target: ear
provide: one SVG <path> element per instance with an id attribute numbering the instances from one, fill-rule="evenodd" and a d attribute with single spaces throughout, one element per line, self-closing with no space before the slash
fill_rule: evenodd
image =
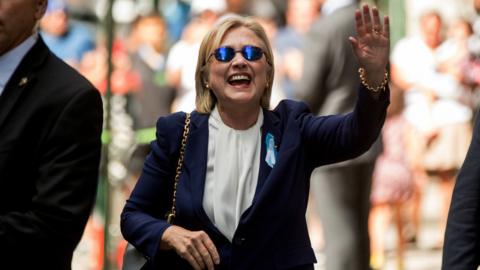
<path id="1" fill-rule="evenodd" d="M 209 85 L 208 77 L 207 70 L 207 66 L 204 66 L 202 69 L 201 74 L 201 78 L 203 86 L 206 87 L 208 85 Z"/>
<path id="2" fill-rule="evenodd" d="M 48 0 L 35 0 L 35 18 L 36 20 L 40 20 L 43 16 L 45 13 L 47 8 Z"/>

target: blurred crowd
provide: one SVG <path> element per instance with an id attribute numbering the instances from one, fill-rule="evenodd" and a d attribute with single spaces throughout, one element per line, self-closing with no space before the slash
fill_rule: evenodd
<path id="1" fill-rule="evenodd" d="M 464 159 L 472 131 L 472 121 L 480 103 L 480 0 L 472 2 L 473 17 L 458 16 L 445 21 L 442 13 L 435 9 L 426 9 L 417 20 L 419 33 L 406 36 L 391 46 L 391 104 L 382 136 L 383 150 L 376 160 L 371 191 L 370 229 L 371 267 L 381 269 L 385 261 L 385 234 L 393 223 L 398 230 L 396 247 L 399 269 L 403 267 L 402 258 L 406 243 L 415 243 L 422 224 L 421 204 L 426 186 L 433 182 L 437 185 L 441 212 L 438 222 L 438 248 L 442 246 L 443 233 L 456 174 Z M 121 193 L 113 204 L 112 224 L 118 223 L 119 212 L 142 169 L 143 161 L 149 150 L 149 142 L 155 138 L 155 124 L 158 117 L 177 111 L 192 111 L 195 107 L 195 83 L 194 76 L 199 46 L 204 35 L 222 15 L 232 13 L 254 16 L 264 27 L 273 46 L 275 58 L 275 77 L 271 103 L 274 108 L 281 99 L 298 99 L 297 84 L 302 80 L 305 64 L 305 43 L 315 22 L 328 15 L 328 9 L 334 1 L 322 0 L 264 0 L 248 1 L 226 0 L 200 0 L 184 1 L 169 1 L 169 8 L 142 13 L 118 32 L 112 46 L 111 103 L 111 129 L 109 177 Z M 50 0 L 47 13 L 41 22 L 41 33 L 47 44 L 57 55 L 79 71 L 105 95 L 108 87 L 108 55 L 107 42 L 102 32 L 70 17 L 69 8 L 64 1 Z M 88 264 L 82 264 L 83 269 L 102 269 L 103 224 L 100 215 L 94 212 L 88 226 L 84 239 L 78 248 L 77 256 L 88 257 Z M 313 209 L 309 214 L 312 245 L 321 252 L 324 240 L 318 216 Z M 117 253 L 110 255 L 119 267 L 125 243 L 114 224 L 117 235 L 114 245 Z"/>

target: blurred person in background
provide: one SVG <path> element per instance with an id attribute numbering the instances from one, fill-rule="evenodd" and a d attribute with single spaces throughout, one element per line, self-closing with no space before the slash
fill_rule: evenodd
<path id="1" fill-rule="evenodd" d="M 162 13 L 166 22 L 167 27 L 167 31 L 169 34 L 169 39 L 170 37 L 169 43 L 173 43 L 178 41 L 181 37 L 184 28 L 188 23 L 190 19 L 189 15 L 190 15 L 190 0 L 174 0 L 172 1 L 168 1 L 167 5 L 164 8 Z"/>
<path id="2" fill-rule="evenodd" d="M 430 104 L 434 97 L 432 75 L 436 73 L 436 52 L 444 40 L 443 33 L 443 21 L 441 15 L 435 11 L 426 11 L 419 18 L 420 34 L 418 35 L 405 37 L 398 42 L 392 52 L 391 59 L 391 76 L 392 82 L 405 92 L 405 104 L 404 113 L 407 120 L 412 126 L 419 142 L 415 145 L 416 149 L 411 150 L 416 154 L 412 156 L 412 166 L 414 181 L 414 192 L 411 199 L 409 210 L 411 212 L 409 222 L 412 228 L 410 228 L 410 235 L 406 236 L 408 240 L 416 243 L 418 233 L 420 229 L 421 217 L 421 204 L 424 190 L 428 180 L 423 160 L 426 144 L 434 138 L 436 132 L 432 125 L 431 116 Z"/>
<path id="3" fill-rule="evenodd" d="M 464 69 L 465 75 L 465 79 L 466 83 L 472 87 L 473 91 L 473 97 L 474 111 L 477 112 L 480 107 L 480 42 L 480 0 L 474 0 L 473 4 L 476 14 L 473 18 L 471 24 L 472 35 L 469 36 L 468 43 L 469 59 Z"/>
<path id="4" fill-rule="evenodd" d="M 172 105 L 172 111 L 184 111 L 189 112 L 195 108 L 195 82 L 194 78 L 196 62 L 198 57 L 198 51 L 201 41 L 205 34 L 209 31 L 213 24 L 225 10 L 225 0 L 211 0 L 207 1 L 199 0 L 193 0 L 191 7 L 191 14 L 193 17 L 184 29 L 181 39 L 172 46 L 169 52 L 167 60 L 166 69 L 167 82 L 170 87 L 174 88 L 176 92 L 174 101 Z"/>
<path id="5" fill-rule="evenodd" d="M 274 61 L 269 41 L 260 24 L 251 18 L 228 16 L 217 24 L 205 37 L 200 48 L 195 78 L 197 95 L 197 110 L 190 114 L 176 113 L 159 119 L 157 126 L 157 139 L 152 144 L 152 151 L 146 160 L 143 172 L 123 210 L 121 226 L 123 236 L 148 258 L 146 269 L 262 269 L 281 269 L 313 270 L 316 259 L 309 240 L 305 216 L 309 192 L 310 174 L 315 167 L 355 157 L 366 151 L 379 135 L 385 117 L 389 95 L 386 70 L 389 52 L 389 22 L 386 16 L 382 24 L 378 10 L 366 6 L 349 14 L 356 19 L 357 36 L 349 38 L 361 67 L 362 84 L 357 85 L 358 101 L 352 113 L 346 115 L 314 116 L 303 102 L 284 100 L 274 110 L 270 110 L 269 100 L 274 74 Z M 176 214 L 173 224 L 166 221 L 165 214 L 172 206 L 172 198 Z M 179 156 L 184 162 L 178 181 L 173 181 Z M 184 155 L 179 154 L 182 137 L 186 139 Z M 185 126 L 189 133 L 182 136 Z M 356 70 L 349 76 L 357 76 Z"/>
<path id="6" fill-rule="evenodd" d="M 404 55 L 397 55 L 402 47 L 396 49 L 393 56 L 393 68 L 401 67 L 401 72 L 391 74 L 401 75 L 393 77 L 402 84 L 406 93 L 407 106 L 405 112 L 405 116 L 414 127 L 418 137 L 420 150 L 416 151 L 418 163 L 414 167 L 414 172 L 417 177 L 417 192 L 417 200 L 421 197 L 423 187 L 426 183 L 418 183 L 428 178 L 439 180 L 440 194 L 440 219 L 438 220 L 439 234 L 435 247 L 441 249 L 448 212 L 456 175 L 466 155 L 471 135 L 471 123 L 472 115 L 470 91 L 464 84 L 462 62 L 468 58 L 467 41 L 471 33 L 468 26 L 458 21 L 451 25 L 447 34 L 445 42 L 441 37 L 441 18 L 436 12 L 428 12 L 421 17 L 421 28 L 427 48 L 419 46 L 422 44 L 411 44 L 417 52 L 423 48 L 423 55 L 419 55 L 416 59 L 406 59 Z M 409 68 L 406 60 L 411 64 L 416 63 L 417 69 L 423 65 L 423 69 L 409 78 L 401 77 L 408 73 L 404 70 Z M 414 218 L 416 232 L 418 233 L 419 217 Z M 419 201 L 415 201 L 414 208 L 419 207 Z M 419 64 L 420 57 L 426 62 Z M 405 43 L 399 43 L 398 46 L 405 46 Z"/>
<path id="7" fill-rule="evenodd" d="M 240 15 L 247 15 L 251 14 L 251 6 L 256 4 L 254 3 L 259 1 L 260 0 L 255 0 L 255 1 L 251 0 L 225 0 L 226 6 L 226 13 L 232 13 Z"/>
<path id="8" fill-rule="evenodd" d="M 463 74 L 464 69 L 462 69 L 465 62 L 468 58 L 470 53 L 469 42 L 473 34 L 473 30 L 472 26 L 470 22 L 467 18 L 462 17 L 458 17 L 453 20 L 450 24 L 447 30 L 447 34 L 446 39 L 439 48 L 438 51 L 439 56 L 436 57 L 441 59 L 439 60 L 449 60 L 444 62 L 446 62 L 452 66 L 457 66 L 455 71 L 452 75 L 456 75 L 458 81 L 462 82 L 464 81 Z"/>
<path id="9" fill-rule="evenodd" d="M 457 83 L 459 87 L 463 87 L 460 98 L 461 101 L 472 108 L 476 108 L 477 104 L 475 100 L 475 90 L 477 83 L 469 77 L 472 67 L 471 63 L 474 58 L 474 52 L 471 47 L 471 42 L 475 37 L 470 20 L 464 17 L 459 17 L 454 19 L 448 28 L 446 39 L 439 48 L 437 54 L 437 71 L 447 75 Z"/>
<path id="10" fill-rule="evenodd" d="M 370 150 L 358 158 L 344 162 L 318 168 L 312 173 L 311 179 L 312 191 L 316 209 L 321 221 L 325 242 L 326 270 L 369 270 L 370 248 L 369 243 L 368 218 L 370 207 L 370 190 L 375 160 L 381 150 L 381 143 L 378 139 Z M 353 51 L 347 38 L 355 33 L 354 19 L 351 15 L 358 6 L 358 2 L 354 0 L 337 1 L 329 0 L 322 4 L 322 13 L 313 26 L 307 37 L 304 49 L 304 59 L 303 74 L 297 85 L 295 90 L 299 99 L 306 102 L 310 106 L 311 111 L 319 115 L 346 114 L 355 107 L 357 96 L 356 88 L 360 81 L 359 77 L 351 75 L 358 72 L 359 64 L 355 59 Z"/>
<path id="11" fill-rule="evenodd" d="M 139 75 L 139 86 L 128 94 L 128 111 L 133 121 L 133 128 L 136 132 L 137 144 L 130 160 L 129 171 L 133 179 L 138 180 L 144 160 L 150 149 L 149 143 L 155 139 L 155 125 L 158 117 L 169 114 L 175 93 L 173 89 L 167 85 L 165 70 L 166 64 L 168 35 L 166 25 L 164 20 L 157 12 L 139 17 L 133 22 L 131 33 L 131 50 L 130 57 L 132 71 Z"/>
<path id="12" fill-rule="evenodd" d="M 111 89 L 113 95 L 125 95 L 138 90 L 140 86 L 140 75 L 132 69 L 132 62 L 129 56 L 127 47 L 124 40 L 117 39 L 113 42 L 112 49 L 112 60 Z M 104 95 L 106 95 L 107 89 L 108 56 L 108 51 L 104 41 L 100 40 L 95 49 L 86 53 L 81 61 L 78 70 Z"/>
<path id="13" fill-rule="evenodd" d="M 295 99 L 294 87 L 295 83 L 299 81 L 303 72 L 302 71 L 304 58 L 303 53 L 305 40 L 305 36 L 310 29 L 315 20 L 319 14 L 320 8 L 318 0 L 287 0 L 286 21 L 286 25 L 280 28 L 275 38 L 275 43 L 280 57 L 278 59 L 282 69 L 278 71 L 283 74 L 281 84 L 283 90 L 287 98 L 291 99 Z"/>
<path id="14" fill-rule="evenodd" d="M 97 43 L 96 48 L 93 50 L 86 52 L 79 64 L 78 69 L 80 73 L 84 76 L 104 95 L 106 91 L 106 80 L 108 68 L 108 51 L 104 41 L 100 39 Z"/>
<path id="15" fill-rule="evenodd" d="M 391 103 L 387 111 L 387 117 L 382 132 L 383 151 L 377 159 L 375 165 L 373 176 L 372 189 L 370 198 L 372 206 L 370 211 L 369 226 L 371 245 L 371 258 L 370 262 L 372 269 L 383 269 L 385 262 L 385 246 L 387 231 L 392 220 L 394 221 L 397 235 L 396 250 L 397 269 L 401 270 L 405 269 L 404 260 L 404 251 L 405 243 L 403 225 L 403 208 L 413 192 L 413 180 L 410 165 L 409 154 L 409 150 L 416 139 L 409 124 L 403 115 L 404 91 L 396 87 L 391 85 Z"/>
<path id="16" fill-rule="evenodd" d="M 60 58 L 76 68 L 77 68 L 84 54 L 89 51 L 95 49 L 95 35 L 87 27 L 82 25 L 77 22 L 71 20 L 69 17 L 67 3 L 63 0 L 49 0 L 46 14 L 44 16 L 40 22 L 41 34 L 49 48 Z"/>
<path id="17" fill-rule="evenodd" d="M 101 138 L 103 116 L 101 96 L 93 85 L 49 50 L 38 31 L 37 26 L 47 7 L 47 0 L 9 0 L 0 2 L 0 186 L 0 249 L 2 269 L 71 269 L 72 254 L 80 240 L 94 203 L 98 180 L 101 149 Z"/>
<path id="18" fill-rule="evenodd" d="M 465 158 L 472 132 L 471 123 L 473 114 L 472 107 L 471 89 L 465 84 L 463 64 L 468 57 L 467 41 L 471 33 L 469 25 L 466 21 L 456 20 L 449 28 L 447 38 L 436 51 L 436 73 L 432 74 L 431 95 L 430 105 L 432 121 L 432 127 L 435 133 L 434 137 L 429 140 L 425 146 L 423 160 L 424 168 L 429 176 L 439 180 L 441 210 L 439 224 L 440 233 L 436 245 L 437 249 L 442 247 L 448 213 L 456 176 Z"/>

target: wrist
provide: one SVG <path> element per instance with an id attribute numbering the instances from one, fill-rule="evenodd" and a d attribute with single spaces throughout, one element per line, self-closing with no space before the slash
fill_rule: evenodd
<path id="1" fill-rule="evenodd" d="M 169 250 L 173 248 L 173 247 L 170 241 L 170 236 L 172 232 L 174 226 L 169 226 L 163 233 L 161 238 L 160 245 L 160 250 Z"/>
<path id="2" fill-rule="evenodd" d="M 365 68 L 359 68 L 359 71 L 358 69 L 360 80 L 362 85 L 370 91 L 374 92 L 385 91 L 388 81 L 388 71 L 386 70 L 376 71 L 372 71 L 370 70 L 367 75 Z"/>

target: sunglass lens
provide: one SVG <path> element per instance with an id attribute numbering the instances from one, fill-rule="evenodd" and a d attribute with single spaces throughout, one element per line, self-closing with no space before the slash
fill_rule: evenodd
<path id="1" fill-rule="evenodd" d="M 245 58 L 250 61 L 254 61 L 260 59 L 262 56 L 263 52 L 261 48 L 253 46 L 246 46 L 242 49 L 242 53 Z"/>
<path id="2" fill-rule="evenodd" d="M 232 60 L 235 56 L 236 52 L 233 48 L 229 47 L 219 47 L 214 51 L 214 55 L 217 60 L 223 62 L 228 62 Z M 253 46 L 247 45 L 247 46 L 243 47 L 241 51 L 243 57 L 249 61 L 254 61 L 259 59 L 262 57 L 263 51 L 261 48 Z"/>
<path id="3" fill-rule="evenodd" d="M 231 61 L 234 57 L 235 53 L 234 49 L 229 47 L 221 47 L 216 49 L 214 54 L 216 59 L 219 61 L 223 62 L 227 62 Z"/>

